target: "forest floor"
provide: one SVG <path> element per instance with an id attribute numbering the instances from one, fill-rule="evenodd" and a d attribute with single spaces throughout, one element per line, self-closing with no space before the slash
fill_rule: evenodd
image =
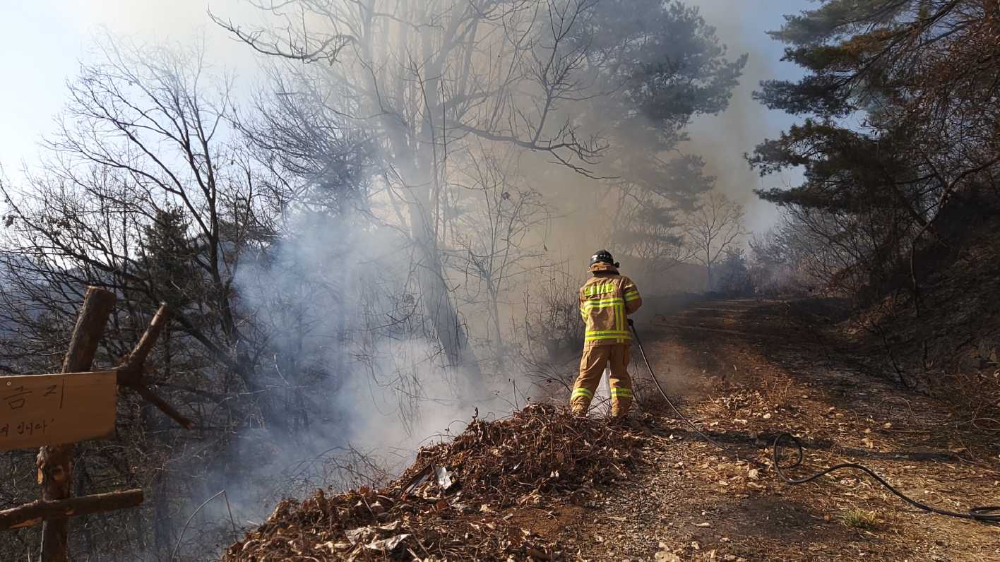
<path id="1" fill-rule="evenodd" d="M 669 316 L 660 316 L 643 332 L 647 355 L 669 394 L 684 397 L 680 408 L 727 451 L 705 442 L 682 421 L 662 412 L 645 416 L 644 463 L 634 477 L 604 489 L 582 505 L 564 504 L 535 514 L 520 513 L 514 517 L 524 528 L 561 542 L 583 560 L 908 560 L 913 561 L 1000 560 L 1000 526 L 928 514 L 908 506 L 861 473 L 842 471 L 805 485 L 787 486 L 770 467 L 771 444 L 777 434 L 787 431 L 801 438 L 807 452 L 799 477 L 837 463 L 856 462 L 871 468 L 914 499 L 944 509 L 963 512 L 974 506 L 1000 504 L 1000 437 L 971 428 L 942 402 L 906 391 L 866 371 L 867 358 L 853 356 L 851 346 L 838 337 L 827 303 L 816 301 L 706 301 Z M 640 378 L 646 367 L 636 367 Z"/>
<path id="2" fill-rule="evenodd" d="M 609 428 L 602 420 L 580 424 L 550 408 L 526 409 L 507 421 L 474 424 L 455 444 L 426 451 L 391 490 L 359 490 L 334 499 L 323 496 L 279 508 L 267 523 L 231 548 L 228 560 L 415 560 L 638 560 L 651 561 L 862 560 L 925 561 L 1000 560 L 1000 526 L 929 514 L 912 508 L 860 472 L 840 472 L 794 487 L 778 479 L 771 462 L 772 440 L 783 431 L 797 435 L 805 446 L 805 463 L 791 474 L 801 476 L 841 462 L 856 462 L 871 468 L 918 501 L 960 513 L 979 505 L 1000 504 L 1000 437 L 977 428 L 941 401 L 903 389 L 870 368 L 872 357 L 864 357 L 838 332 L 836 307 L 823 300 L 777 301 L 713 301 L 690 302 L 680 310 L 639 326 L 652 368 L 683 412 L 724 449 L 707 442 L 656 398 L 636 348 L 632 368 L 645 412 L 637 410 L 631 428 Z M 436 488 L 434 477 L 413 492 L 413 475 L 445 467 L 463 486 Z M 397 536 L 363 545 L 365 541 L 395 532 Z"/>

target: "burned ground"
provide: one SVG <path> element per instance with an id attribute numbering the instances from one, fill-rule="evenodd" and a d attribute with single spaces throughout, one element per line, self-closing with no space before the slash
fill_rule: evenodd
<path id="1" fill-rule="evenodd" d="M 648 382 L 640 384 L 645 401 L 634 428 L 614 428 L 599 420 L 574 420 L 556 408 L 535 406 L 499 422 L 476 422 L 453 442 L 423 451 L 412 468 L 385 491 L 361 490 L 335 497 L 321 493 L 301 503 L 285 502 L 266 523 L 228 550 L 230 560 L 440 559 L 457 560 L 993 560 L 1000 557 L 1000 528 L 912 510 L 878 485 L 854 473 L 840 473 L 803 486 L 786 486 L 771 468 L 770 444 L 784 430 L 801 437 L 807 451 L 803 472 L 850 460 L 869 466 L 919 501 L 957 511 L 1000 501 L 996 436 L 968 424 L 968 417 L 935 399 L 872 376 L 836 332 L 839 307 L 828 301 L 705 301 L 668 316 L 659 316 L 643 332 L 647 353 L 671 394 L 683 396 L 680 405 L 725 451 L 705 441 L 653 397 Z"/>

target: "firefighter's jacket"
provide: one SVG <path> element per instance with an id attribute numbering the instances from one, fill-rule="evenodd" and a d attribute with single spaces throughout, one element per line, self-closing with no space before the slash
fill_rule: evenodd
<path id="1" fill-rule="evenodd" d="M 631 343 L 631 337 L 627 323 L 627 317 L 638 310 L 642 303 L 641 296 L 632 280 L 619 274 L 617 268 L 609 264 L 598 262 L 589 268 L 593 276 L 579 291 L 580 311 L 585 324 L 585 347 Z"/>

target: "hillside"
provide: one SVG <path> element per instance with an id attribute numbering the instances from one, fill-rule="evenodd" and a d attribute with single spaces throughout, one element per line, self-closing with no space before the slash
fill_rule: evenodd
<path id="1" fill-rule="evenodd" d="M 1000 414 L 1000 301 L 995 297 L 1000 291 L 1000 247 L 996 235 L 1000 225 L 1000 208 L 995 197 L 959 198 L 937 222 L 934 236 L 928 235 L 917 247 L 912 263 L 901 264 L 897 275 L 880 293 L 881 297 L 841 327 L 854 333 L 851 341 L 872 373 L 885 376 L 899 385 L 949 401 L 973 422 L 996 431 L 1000 426 L 990 420 Z"/>
<path id="2" fill-rule="evenodd" d="M 642 330 L 653 366 L 686 411 L 724 450 L 706 442 L 654 399 L 648 380 L 640 387 L 643 409 L 628 427 L 614 427 L 601 420 L 573 420 L 556 407 L 533 406 L 504 421 L 476 421 L 453 442 L 423 450 L 409 470 L 384 490 L 362 489 L 339 495 L 321 491 L 309 500 L 284 502 L 265 523 L 228 549 L 226 560 L 817 560 L 986 560 L 1000 557 L 997 528 L 964 520 L 940 517 L 913 510 L 879 486 L 855 473 L 841 473 L 795 488 L 781 482 L 772 471 L 770 442 L 784 430 L 799 435 L 806 447 L 804 473 L 849 460 L 868 466 L 920 501 L 960 511 L 989 502 L 999 494 L 998 446 L 990 434 L 967 424 L 942 401 L 870 376 L 849 344 L 834 332 L 839 308 L 829 301 L 717 301 L 696 303 L 675 314 L 659 317 Z"/>

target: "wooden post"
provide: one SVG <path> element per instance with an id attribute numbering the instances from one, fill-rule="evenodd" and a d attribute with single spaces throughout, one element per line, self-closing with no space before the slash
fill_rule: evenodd
<path id="1" fill-rule="evenodd" d="M 101 338 L 116 300 L 114 293 L 95 287 L 89 287 L 82 306 L 62 368 L 63 373 L 85 372 L 90 370 Z M 74 443 L 63 445 L 41 447 L 37 458 L 38 480 L 42 487 L 42 500 L 47 502 L 69 499 L 71 491 Z M 64 562 L 68 560 L 68 519 L 57 518 L 44 520 L 42 531 L 41 558 L 42 562 Z"/>
<path id="2" fill-rule="evenodd" d="M 135 507 L 143 503 L 144 495 L 142 489 L 135 489 L 52 501 L 38 500 L 34 502 L 11 509 L 0 511 L 0 530 L 17 529 L 33 526 L 43 521 L 66 518 Z"/>

